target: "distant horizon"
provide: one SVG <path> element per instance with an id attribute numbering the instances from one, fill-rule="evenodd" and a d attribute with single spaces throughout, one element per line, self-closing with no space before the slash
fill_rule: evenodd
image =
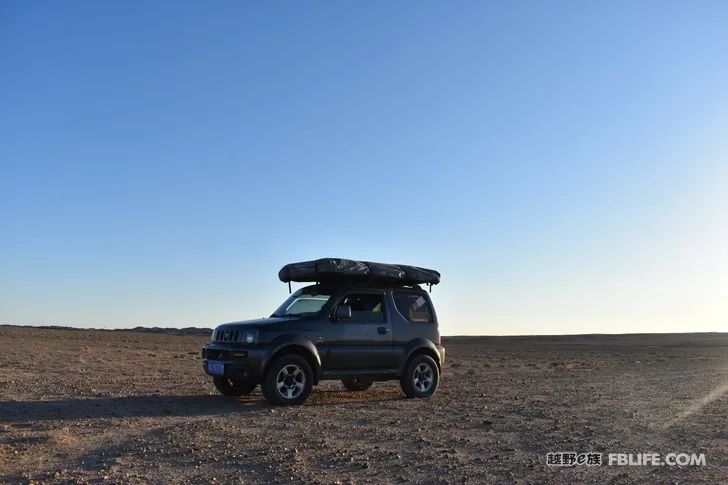
<path id="1" fill-rule="evenodd" d="M 666 335 L 728 335 L 728 331 L 696 331 L 692 332 L 658 332 L 594 333 L 572 334 L 456 334 L 450 335 L 444 334 L 440 335 L 445 338 L 471 337 L 475 338 L 480 337 L 569 337 L 592 336 L 613 336 Z M 14 324 L 0 323 L 0 327 L 48 329 L 88 331 L 134 331 L 140 329 L 151 330 L 158 329 L 163 332 L 167 331 L 171 332 L 191 329 L 196 330 L 212 331 L 215 327 L 186 326 L 178 327 L 137 325 L 133 327 L 80 327 L 69 325 L 33 324 Z"/>

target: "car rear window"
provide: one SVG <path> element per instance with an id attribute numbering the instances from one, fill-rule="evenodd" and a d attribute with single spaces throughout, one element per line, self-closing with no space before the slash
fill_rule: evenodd
<path id="1" fill-rule="evenodd" d="M 421 294 L 408 292 L 395 291 L 394 294 L 395 305 L 400 313 L 411 322 L 420 323 L 433 322 L 431 308 L 429 302 L 425 296 Z"/>

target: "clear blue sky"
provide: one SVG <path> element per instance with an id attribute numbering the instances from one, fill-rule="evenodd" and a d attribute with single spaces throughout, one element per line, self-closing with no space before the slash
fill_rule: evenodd
<path id="1" fill-rule="evenodd" d="M 728 2 L 649 2 L 58 2 L 0 2 L 0 323 L 107 327 L 206 325 L 270 314 L 288 292 L 276 275 L 284 263 L 327 256 L 416 264 L 441 270 L 443 281 L 432 293 L 445 334 L 532 334 L 653 331 L 728 331 Z"/>

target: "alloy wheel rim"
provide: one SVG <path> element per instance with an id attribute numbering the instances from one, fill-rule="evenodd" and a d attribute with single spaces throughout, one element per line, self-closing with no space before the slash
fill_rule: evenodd
<path id="1" fill-rule="evenodd" d="M 276 387 L 280 395 L 286 399 L 293 399 L 299 396 L 303 391 L 305 386 L 306 380 L 305 374 L 300 366 L 294 364 L 290 364 L 282 367 L 277 376 L 276 381 Z"/>
<path id="2" fill-rule="evenodd" d="M 420 392 L 426 392 L 430 390 L 434 382 L 434 372 L 431 366 L 425 363 L 421 363 L 416 366 L 413 376 L 413 383 L 416 389 Z"/>

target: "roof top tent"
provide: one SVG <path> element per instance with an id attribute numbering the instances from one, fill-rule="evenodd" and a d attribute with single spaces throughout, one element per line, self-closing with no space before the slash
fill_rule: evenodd
<path id="1" fill-rule="evenodd" d="M 291 282 L 312 282 L 331 283 L 344 281 L 357 282 L 364 282 L 372 284 L 389 284 L 407 286 L 412 286 L 420 284 L 435 285 L 440 282 L 440 273 L 434 270 L 407 265 L 378 263 L 335 258 L 325 258 L 317 260 L 287 264 L 279 272 L 279 280 L 289 283 L 289 290 Z"/>

